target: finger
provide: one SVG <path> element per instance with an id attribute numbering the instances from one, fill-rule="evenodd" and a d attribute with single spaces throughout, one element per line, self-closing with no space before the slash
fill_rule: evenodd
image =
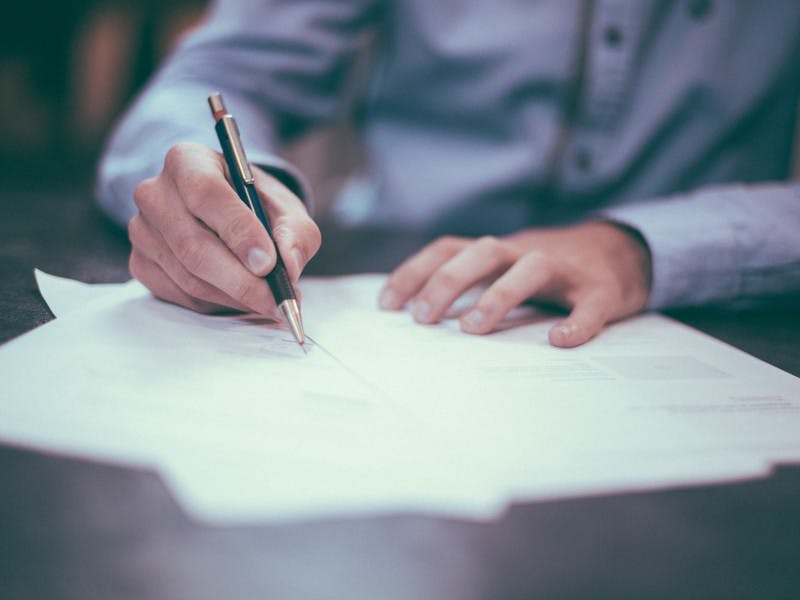
<path id="1" fill-rule="evenodd" d="M 274 238 L 291 280 L 295 283 L 308 262 L 318 252 L 322 240 L 319 228 L 309 215 L 306 207 L 300 199 L 278 180 L 258 168 L 254 168 L 253 172 L 263 207 L 267 215 Z"/>
<path id="2" fill-rule="evenodd" d="M 256 216 L 238 196 L 235 190 L 225 177 L 225 166 L 222 156 L 207 148 L 194 144 L 179 144 L 171 148 L 165 159 L 165 169 L 190 214 L 201 221 L 216 234 L 250 272 L 261 277 L 271 271 L 275 263 L 275 252 L 274 247 L 266 231 Z"/>
<path id="3" fill-rule="evenodd" d="M 446 236 L 436 240 L 402 263 L 390 276 L 380 295 L 379 302 L 382 309 L 395 310 L 402 308 L 410 298 L 419 292 L 431 275 L 443 264 L 449 260 L 464 248 L 470 242 L 466 239 Z"/>
<path id="4" fill-rule="evenodd" d="M 483 293 L 474 306 L 460 318 L 461 329 L 467 333 L 480 334 L 489 333 L 513 309 L 551 284 L 553 280 L 559 276 L 556 265 L 540 252 L 530 252 L 519 259 Z"/>
<path id="5" fill-rule="evenodd" d="M 496 238 L 487 236 L 470 243 L 464 249 L 442 265 L 432 274 L 412 302 L 412 313 L 417 321 L 423 323 L 436 323 L 449 307 L 466 291 L 485 278 L 506 268 L 514 260 L 509 248 Z"/>
<path id="6" fill-rule="evenodd" d="M 197 300 L 219 306 L 223 306 L 242 311 L 248 311 L 247 307 L 232 298 L 214 286 L 190 273 L 177 259 L 160 234 L 141 215 L 137 215 L 129 221 L 128 230 L 132 245 L 141 256 L 158 265 L 168 278 L 187 295 Z"/>
<path id="7" fill-rule="evenodd" d="M 140 194 L 137 203 L 146 219 L 160 234 L 177 260 L 193 275 L 217 288 L 251 311 L 267 315 L 274 314 L 275 304 L 265 280 L 249 271 L 219 237 L 206 226 L 188 212 L 173 184 L 160 187 L 159 193 Z"/>
<path id="8" fill-rule="evenodd" d="M 603 293 L 593 293 L 577 300 L 569 316 L 555 325 L 549 332 L 549 342 L 555 346 L 569 348 L 584 344 L 600 332 L 609 319 L 611 312 L 611 303 L 607 295 Z"/>
<path id="9" fill-rule="evenodd" d="M 131 274 L 151 291 L 158 298 L 179 305 L 197 312 L 208 314 L 225 310 L 231 310 L 227 307 L 207 302 L 190 296 L 174 283 L 161 267 L 138 252 L 134 251 L 130 254 L 129 267 Z"/>

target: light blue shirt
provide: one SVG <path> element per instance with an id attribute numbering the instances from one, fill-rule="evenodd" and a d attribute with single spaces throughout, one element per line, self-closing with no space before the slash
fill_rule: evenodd
<path id="1" fill-rule="evenodd" d="M 275 155 L 286 140 L 353 113 L 368 155 L 371 202 L 363 223 L 437 233 L 494 234 L 600 216 L 636 228 L 649 244 L 654 265 L 650 308 L 747 300 L 800 293 L 800 186 L 779 182 L 786 179 L 800 88 L 800 3 L 795 0 L 594 0 L 220 0 L 212 6 L 206 24 L 182 43 L 116 128 L 101 162 L 97 189 L 100 205 L 121 224 L 134 215 L 133 191 L 138 182 L 159 172 L 168 146 L 187 139 L 218 148 L 206 103 L 207 94 L 220 89 L 238 121 L 252 162 L 267 166 L 309 202 L 311 194 L 298 170 Z M 369 46 L 369 67 L 354 99 L 344 93 L 356 59 Z"/>

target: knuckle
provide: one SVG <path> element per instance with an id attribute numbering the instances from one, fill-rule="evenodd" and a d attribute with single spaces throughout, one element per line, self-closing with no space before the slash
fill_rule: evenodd
<path id="1" fill-rule="evenodd" d="M 284 216 L 275 220 L 273 227 L 273 236 L 277 239 L 288 241 L 298 239 L 303 247 L 317 247 L 321 242 L 321 234 L 318 227 L 314 221 L 309 218 L 301 218 Z"/>
<path id="2" fill-rule="evenodd" d="M 214 209 L 216 205 L 221 202 L 220 186 L 220 182 L 217 177 L 209 174 L 197 174 L 193 179 L 190 186 L 185 186 L 186 190 L 186 203 L 195 214 L 202 215 L 206 214 Z"/>
<path id="3" fill-rule="evenodd" d="M 219 234 L 222 239 L 230 246 L 237 246 L 245 241 L 258 236 L 258 223 L 251 212 L 241 211 L 229 218 L 220 229 Z"/>
<path id="4" fill-rule="evenodd" d="M 430 283 L 431 287 L 448 290 L 448 291 L 453 290 L 458 288 L 460 284 L 460 279 L 457 273 L 451 269 L 446 267 L 443 267 L 431 277 Z"/>
<path id="5" fill-rule="evenodd" d="M 503 258 L 507 253 L 505 244 L 495 236 L 484 236 L 475 241 L 476 246 L 480 251 L 482 255 L 485 255 L 491 258 Z"/>
<path id="6" fill-rule="evenodd" d="M 155 178 L 148 178 L 139 183 L 134 190 L 133 198 L 135 204 L 139 209 L 140 211 L 145 212 L 152 206 L 157 196 L 156 190 L 157 184 Z"/>
<path id="7" fill-rule="evenodd" d="M 441 252 L 450 252 L 456 250 L 461 244 L 461 239 L 454 236 L 448 236 L 443 236 L 434 241 L 431 246 L 435 250 Z"/>
<path id="8" fill-rule="evenodd" d="M 165 247 L 160 245 L 156 245 L 155 247 L 150 247 L 149 251 L 155 255 L 153 259 L 156 264 L 164 268 L 174 263 L 174 259 L 169 252 L 169 249 Z"/>
<path id="9" fill-rule="evenodd" d="M 280 245 L 289 244 L 295 237 L 294 233 L 296 230 L 292 228 L 285 218 L 275 220 L 271 225 L 272 229 L 272 237 L 274 241 Z"/>
<path id="10" fill-rule="evenodd" d="M 202 246 L 201 240 L 195 234 L 183 234 L 178 237 L 175 246 L 175 254 L 179 261 L 191 272 L 196 272 L 200 270 L 205 263 L 205 253 Z"/>
<path id="11" fill-rule="evenodd" d="M 190 156 L 195 145 L 188 142 L 179 142 L 170 147 L 165 155 L 164 164 L 164 169 L 170 171 L 179 170 L 186 163 Z"/>
<path id="12" fill-rule="evenodd" d="M 304 237 L 307 241 L 309 250 L 310 250 L 311 254 L 315 254 L 319 249 L 321 247 L 322 239 L 321 231 L 314 221 L 308 219 L 302 227 Z"/>
<path id="13" fill-rule="evenodd" d="M 506 285 L 500 283 L 496 283 L 492 292 L 492 302 L 497 305 L 506 306 L 516 304 L 516 295 L 513 289 Z"/>
<path id="14" fill-rule="evenodd" d="M 555 261 L 551 256 L 539 250 L 532 250 L 525 255 L 524 258 L 526 266 L 537 270 L 552 271 L 555 266 Z"/>
<path id="15" fill-rule="evenodd" d="M 136 215 L 129 220 L 127 228 L 128 230 L 128 236 L 130 241 L 133 246 L 138 246 L 141 238 L 142 233 L 142 229 L 141 216 Z"/>
<path id="16" fill-rule="evenodd" d="M 446 246 L 453 243 L 446 239 L 452 240 L 457 238 L 439 238 L 424 247 L 396 268 L 390 278 L 389 285 L 397 289 L 408 289 L 415 288 L 423 282 L 428 281 L 446 264 L 448 259 L 453 256 L 455 252 L 442 250 Z"/>
<path id="17" fill-rule="evenodd" d="M 422 281 L 425 275 L 423 270 L 411 265 L 405 265 L 398 268 L 390 277 L 387 283 L 389 286 L 398 290 L 404 290 L 413 286 Z"/>
<path id="18" fill-rule="evenodd" d="M 501 243 L 497 237 L 490 235 L 486 235 L 479 237 L 476 241 L 476 243 L 489 248 L 495 247 Z"/>

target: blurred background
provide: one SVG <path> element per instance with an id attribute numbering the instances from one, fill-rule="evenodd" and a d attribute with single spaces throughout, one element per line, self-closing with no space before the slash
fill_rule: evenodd
<path id="1" fill-rule="evenodd" d="M 0 26 L 0 204 L 3 200 L 2 190 L 78 187 L 84 190 L 87 202 L 99 152 L 114 120 L 180 39 L 201 22 L 208 0 L 4 0 Z M 341 187 L 348 173 L 360 163 L 359 150 L 347 123 L 341 123 L 320 134 L 304 139 L 284 152 L 305 171 L 314 188 L 318 206 L 324 207 Z M 800 175 L 800 152 L 795 151 L 795 179 Z"/>
<path id="2" fill-rule="evenodd" d="M 83 196 L 89 203 L 96 162 L 114 120 L 181 39 L 201 22 L 209 0 L 4 0 L 0 24 L 0 204 L 7 202 L 8 195 L 1 192 L 76 189 L 84 191 Z M 358 159 L 358 150 L 345 122 L 291 146 L 284 153 L 305 171 L 314 188 L 318 205 L 324 205 L 337 191 Z M 330 152 L 331 144 L 336 144 L 337 152 Z"/>
<path id="3" fill-rule="evenodd" d="M 4 0 L 0 30 L 0 179 L 4 186 L 27 186 L 45 179 L 54 186 L 85 182 L 91 179 L 99 151 L 111 124 L 134 93 L 138 90 L 178 40 L 201 20 L 205 0 Z"/>

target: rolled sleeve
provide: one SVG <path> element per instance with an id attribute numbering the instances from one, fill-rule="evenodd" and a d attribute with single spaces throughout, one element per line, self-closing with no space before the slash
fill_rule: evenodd
<path id="1" fill-rule="evenodd" d="M 219 151 L 219 142 L 216 136 L 206 99 L 215 89 L 197 84 L 182 84 L 153 90 L 142 95 L 133 106 L 110 138 L 99 165 L 95 193 L 99 205 L 114 222 L 124 226 L 137 212 L 133 201 L 134 189 L 143 180 L 156 175 L 162 170 L 164 157 L 171 146 L 181 142 L 196 142 Z M 249 161 L 277 178 L 304 202 L 310 213 L 313 212 L 313 195 L 307 180 L 298 168 L 269 149 L 275 147 L 275 137 L 267 121 L 250 103 L 234 94 L 223 92 L 228 106 L 237 120 Z M 161 119 L 156 115 L 169 115 Z"/>
<path id="2" fill-rule="evenodd" d="M 372 26 L 377 11 L 370 10 L 374 0 L 307 0 L 301 3 L 294 0 L 218 0 L 211 4 L 205 23 L 182 42 L 118 124 L 105 149 L 99 165 L 96 189 L 97 203 L 114 220 L 122 224 L 137 212 L 132 197 L 138 183 L 160 172 L 166 151 L 177 142 L 194 142 L 219 149 L 206 99 L 214 91 L 222 92 L 231 111 L 236 118 L 250 162 L 274 175 L 312 208 L 310 187 L 298 169 L 276 154 L 284 143 L 341 115 L 346 103 L 339 92 L 362 44 L 363 33 Z"/>

